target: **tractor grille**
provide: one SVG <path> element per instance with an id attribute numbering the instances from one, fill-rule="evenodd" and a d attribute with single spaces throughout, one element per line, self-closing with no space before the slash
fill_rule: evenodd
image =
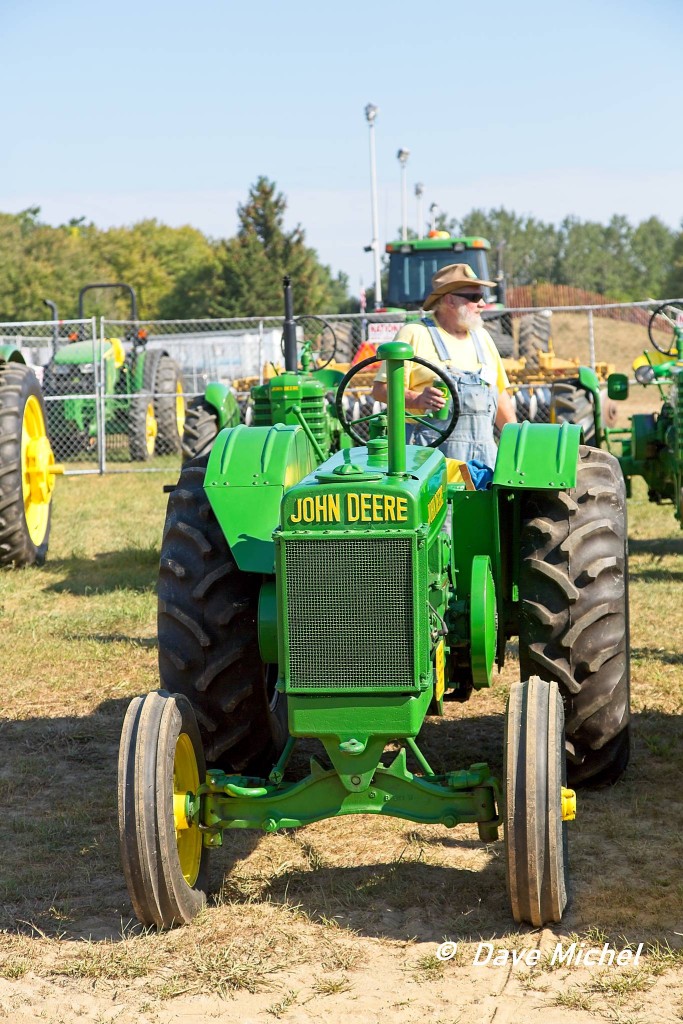
<path id="1" fill-rule="evenodd" d="M 331 540 L 327 539 L 287 541 L 284 546 L 288 611 L 287 624 L 289 639 L 289 688 L 293 690 L 357 692 L 383 690 L 403 691 L 417 688 L 414 667 L 413 555 L 411 538 Z"/>

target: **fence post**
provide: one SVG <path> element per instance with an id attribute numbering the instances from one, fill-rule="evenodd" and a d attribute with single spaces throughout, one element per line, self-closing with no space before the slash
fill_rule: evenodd
<path id="1" fill-rule="evenodd" d="M 93 361 L 95 369 L 95 385 L 96 395 L 95 399 L 98 459 L 99 472 L 102 476 L 106 470 L 106 456 L 105 452 L 106 442 L 105 415 L 105 401 L 104 397 L 105 387 L 104 358 L 104 343 L 105 317 L 100 317 L 100 334 L 99 357 L 93 352 Z M 97 334 L 95 317 L 92 317 L 92 326 L 93 348 L 95 348 Z"/>
<path id="2" fill-rule="evenodd" d="M 596 363 L 595 350 L 594 324 L 593 317 L 593 310 L 589 308 L 588 313 L 589 345 L 589 364 L 592 370 L 595 370 Z"/>
<path id="3" fill-rule="evenodd" d="M 264 380 L 263 363 L 264 363 L 263 356 L 263 320 L 259 320 L 258 339 L 258 354 L 259 376 L 259 383 L 263 384 Z"/>

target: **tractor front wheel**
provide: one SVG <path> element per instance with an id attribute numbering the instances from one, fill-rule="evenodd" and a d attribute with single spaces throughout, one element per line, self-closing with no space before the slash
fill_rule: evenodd
<path id="1" fill-rule="evenodd" d="M 511 685 L 506 711 L 504 766 L 505 808 L 504 831 L 507 888 L 514 920 L 540 927 L 548 923 L 560 921 L 567 901 L 567 856 L 566 825 L 563 821 L 562 804 L 565 764 L 563 730 L 563 707 L 557 684 L 533 677 L 527 681 Z"/>
<path id="2" fill-rule="evenodd" d="M 258 639 L 258 601 L 262 576 L 239 570 L 206 495 L 204 485 L 208 454 L 184 464 L 176 489 L 170 493 L 161 551 L 158 591 L 158 637 L 160 677 L 167 690 L 183 693 L 192 703 L 199 725 L 207 761 L 230 772 L 266 777 L 280 753 L 288 736 L 285 700 L 275 689 L 276 667 L 261 663 Z"/>
<path id="3" fill-rule="evenodd" d="M 153 691 L 143 698 L 138 696 L 130 704 L 124 721 L 120 745 L 118 777 L 120 853 L 124 874 L 135 913 L 142 924 L 165 928 L 189 922 L 205 904 L 208 884 L 208 855 L 193 807 L 199 786 L 205 782 L 206 769 L 201 740 L 191 705 L 182 695 L 171 695 L 163 691 Z"/>
<path id="4" fill-rule="evenodd" d="M 614 783 L 625 770 L 629 757 L 629 668 L 628 575 L 625 484 L 618 461 L 608 452 L 580 445 L 576 488 L 564 491 L 531 491 L 523 498 L 522 515 L 520 582 L 520 667 L 523 678 L 533 674 L 558 683 L 565 705 L 566 737 L 569 785 Z"/>
<path id="5" fill-rule="evenodd" d="M 47 437 L 45 408 L 39 384 L 33 371 L 21 362 L 0 362 L 0 566 L 42 564 L 46 558 L 50 529 L 54 480 L 54 456 Z"/>

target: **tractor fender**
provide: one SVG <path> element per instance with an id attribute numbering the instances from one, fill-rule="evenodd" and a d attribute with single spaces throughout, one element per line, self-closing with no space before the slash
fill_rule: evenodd
<path id="1" fill-rule="evenodd" d="M 0 345 L 0 362 L 10 362 L 25 363 L 24 357 L 19 349 L 11 345 Z"/>
<path id="2" fill-rule="evenodd" d="M 243 571 L 273 575 L 275 571 L 275 548 L 273 533 L 280 523 L 280 508 L 283 494 L 319 465 L 313 448 L 302 427 L 279 424 L 269 427 L 248 427 L 241 424 L 218 433 L 210 454 L 205 477 L 204 486 L 209 502 L 228 543 L 238 568 Z"/>
<path id="3" fill-rule="evenodd" d="M 240 423 L 240 413 L 238 404 L 233 392 L 228 385 L 218 382 L 212 382 L 207 385 L 204 396 L 205 402 L 217 411 L 219 429 L 236 426 Z"/>
<path id="4" fill-rule="evenodd" d="M 566 422 L 555 424 L 539 424 L 527 422 L 506 425 L 502 429 L 492 486 L 502 488 L 525 488 L 549 490 L 565 490 L 576 486 L 579 446 L 581 442 L 581 426 Z"/>

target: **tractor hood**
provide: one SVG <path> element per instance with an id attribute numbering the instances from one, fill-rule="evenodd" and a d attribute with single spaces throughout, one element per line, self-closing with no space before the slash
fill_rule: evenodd
<path id="1" fill-rule="evenodd" d="M 94 345 L 92 341 L 82 341 L 66 344 L 57 351 L 54 361 L 58 365 L 84 365 L 92 363 L 102 350 L 105 358 L 114 354 L 110 341 L 105 341 L 103 349 L 100 348 L 100 344 Z"/>

